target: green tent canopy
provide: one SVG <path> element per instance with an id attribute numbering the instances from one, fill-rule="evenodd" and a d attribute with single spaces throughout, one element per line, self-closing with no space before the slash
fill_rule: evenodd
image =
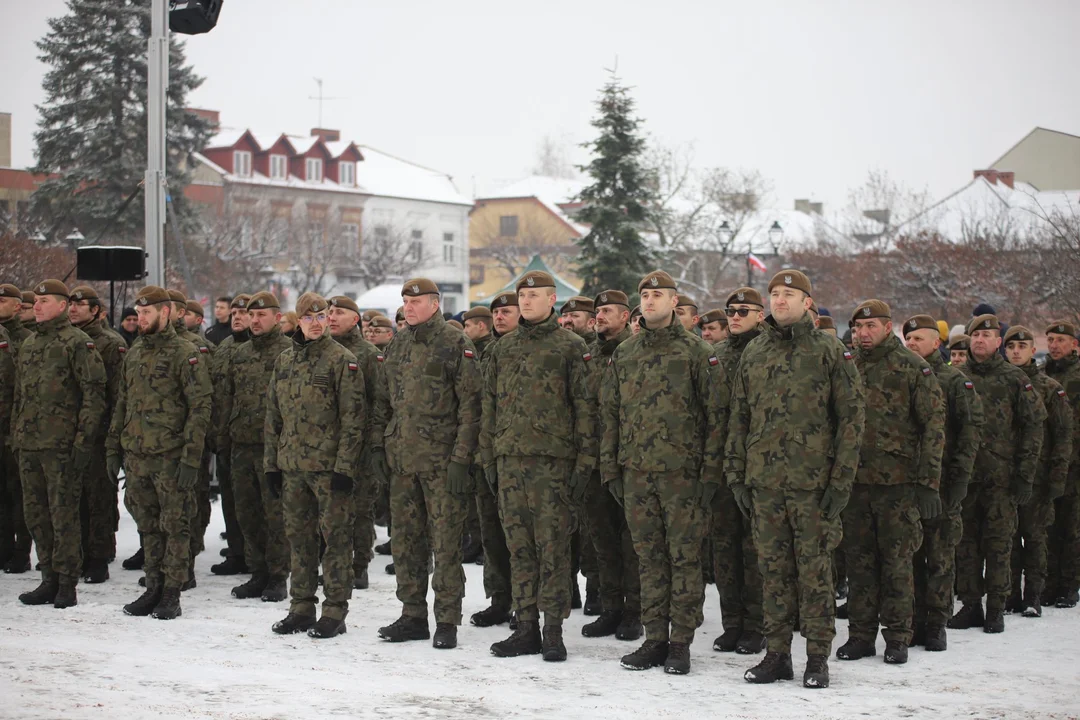
<path id="1" fill-rule="evenodd" d="M 470 307 L 489 306 L 495 296 L 502 292 L 515 290 L 517 283 L 524 274 L 533 271 L 540 271 L 550 273 L 555 280 L 557 304 L 560 304 L 569 298 L 580 294 L 580 289 L 568 283 L 557 274 L 541 259 L 540 254 L 535 254 L 526 267 L 506 285 L 488 297 L 475 300 L 470 303 Z"/>

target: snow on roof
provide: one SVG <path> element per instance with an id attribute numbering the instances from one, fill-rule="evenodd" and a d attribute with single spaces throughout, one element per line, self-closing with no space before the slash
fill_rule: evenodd
<path id="1" fill-rule="evenodd" d="M 562 206 L 573 203 L 587 184 L 585 180 L 558 178 L 535 175 L 519 180 L 484 198 L 489 200 L 534 197 L 549 210 L 569 225 L 583 237 L 589 230 L 588 226 L 574 221 Z"/>
<path id="2" fill-rule="evenodd" d="M 332 142 L 324 142 L 324 144 L 333 158 L 338 158 L 351 146 L 355 145 L 355 143 L 351 141 L 336 141 Z"/>
<path id="3" fill-rule="evenodd" d="M 357 164 L 356 184 L 366 193 L 379 196 L 421 200 L 440 203 L 472 206 L 474 202 L 459 192 L 449 175 L 402 159 L 366 145 L 357 145 L 366 160 Z"/>
<path id="4" fill-rule="evenodd" d="M 308 152 L 321 138 L 313 136 L 292 135 L 288 134 L 286 136 L 298 155 L 302 155 Z"/>

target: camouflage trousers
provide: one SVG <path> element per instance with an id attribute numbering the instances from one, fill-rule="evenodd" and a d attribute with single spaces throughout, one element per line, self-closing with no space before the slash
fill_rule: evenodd
<path id="1" fill-rule="evenodd" d="M 638 558 L 628 524 L 626 514 L 607 488 L 600 483 L 598 474 L 595 473 L 584 500 L 584 524 L 595 559 L 597 585 L 603 611 L 619 611 L 632 616 L 641 615 L 641 582 Z"/>
<path id="2" fill-rule="evenodd" d="M 962 503 L 963 535 L 956 552 L 957 580 L 957 594 L 964 604 L 980 603 L 983 595 L 987 595 L 987 608 L 1003 608 L 1011 589 L 1011 550 L 1017 524 L 1017 504 L 1006 484 L 983 482 L 969 485 L 969 493 Z"/>
<path id="3" fill-rule="evenodd" d="M 833 582 L 833 554 L 840 541 L 842 530 L 840 519 L 830 520 L 819 510 L 823 490 L 807 490 L 753 488 L 751 520 L 762 580 L 763 600 L 763 631 L 767 639 L 767 649 L 772 652 L 790 653 L 796 620 L 800 625 L 801 634 L 807 639 L 806 650 L 808 654 L 829 655 L 835 634 L 835 600 Z"/>
<path id="4" fill-rule="evenodd" d="M 317 600 L 316 594 L 320 564 L 320 540 L 326 543 L 321 563 L 325 598 L 322 607 L 322 616 L 343 620 L 347 614 L 353 586 L 352 559 L 352 493 L 331 490 L 332 472 L 283 472 L 282 506 L 284 510 L 284 525 L 291 552 L 290 612 L 305 616 L 315 616 Z"/>
<path id="5" fill-rule="evenodd" d="M 509 609 L 511 602 L 510 556 L 500 518 L 497 498 L 486 481 L 482 468 L 476 467 L 473 472 L 477 490 L 476 497 L 476 505 L 483 546 L 484 557 L 483 576 L 485 597 L 490 598 L 493 606 Z"/>
<path id="6" fill-rule="evenodd" d="M 354 480 L 353 535 L 353 559 L 354 575 L 358 575 L 367 569 L 374 556 L 374 547 L 376 538 L 375 525 L 374 502 L 377 483 L 371 474 L 366 471 L 368 463 L 364 462 L 360 465 L 365 470 Z"/>
<path id="7" fill-rule="evenodd" d="M 625 469 L 623 474 L 625 516 L 639 561 L 641 604 L 641 617 L 648 639 L 690 644 L 703 619 L 704 585 L 701 564 L 701 546 L 708 529 L 708 515 L 697 499 L 698 470 L 690 468 L 667 472 L 644 472 Z"/>
<path id="8" fill-rule="evenodd" d="M 90 467 L 83 477 L 83 489 L 80 507 L 81 535 L 84 559 L 106 561 L 115 557 L 115 535 L 119 519 L 117 487 L 108 476 L 106 465 L 106 456 L 104 444 L 99 444 L 93 448 Z"/>
<path id="9" fill-rule="evenodd" d="M 741 512 L 731 491 L 726 487 L 720 487 L 716 493 L 711 510 L 710 536 L 713 567 L 713 576 L 719 595 L 724 630 L 761 633 L 762 629 L 762 580 L 758 565 L 757 551 L 754 545 L 751 523 Z"/>
<path id="10" fill-rule="evenodd" d="M 1013 540 L 1011 559 L 1012 596 L 1030 599 L 1040 597 L 1045 587 L 1048 558 L 1047 553 L 1047 541 L 1049 529 L 1054 520 L 1054 503 L 1040 495 L 1044 490 L 1036 487 L 1035 495 L 1027 505 L 1018 507 L 1018 517 L 1017 530 Z M 1023 579 L 1023 593 L 1021 588 Z"/>
<path id="11" fill-rule="evenodd" d="M 76 584 L 82 572 L 81 528 L 79 514 L 82 491 L 82 481 L 75 473 L 70 452 L 57 449 L 45 451 L 20 450 L 18 454 L 23 493 L 24 516 L 30 533 L 36 546 L 43 578 L 56 577 Z"/>
<path id="12" fill-rule="evenodd" d="M 853 487 L 849 503 L 843 513 L 842 520 L 849 585 L 849 638 L 873 642 L 877 637 L 879 622 L 884 640 L 909 644 L 913 630 L 912 617 L 914 604 L 913 555 L 922 543 L 922 526 L 915 500 L 914 484 L 882 486 L 856 483 Z"/>
<path id="13" fill-rule="evenodd" d="M 560 625 L 571 613 L 571 572 L 570 539 L 572 516 L 568 494 L 568 483 L 572 469 L 572 460 L 542 456 L 508 456 L 498 458 L 498 503 L 501 521 L 510 555 L 512 606 L 520 621 L 539 621 L 539 613 L 544 613 L 544 625 Z"/>
<path id="14" fill-rule="evenodd" d="M 275 579 L 288 578 L 290 571 L 290 551 L 285 529 L 281 496 L 275 498 L 270 491 L 264 472 L 264 445 L 233 444 L 231 454 L 231 483 L 237 516 L 243 537 L 244 561 L 251 573 L 261 573 Z"/>
<path id="15" fill-rule="evenodd" d="M 211 514 L 210 495 L 210 468 L 211 454 L 207 450 L 202 456 L 192 505 L 190 509 L 190 520 L 191 524 L 190 537 L 190 562 L 193 569 L 195 559 L 205 548 L 205 532 L 209 524 Z"/>
<path id="16" fill-rule="evenodd" d="M 191 554 L 191 508 L 195 502 L 194 491 L 181 491 L 177 484 L 180 461 L 180 450 L 160 455 L 144 455 L 126 454 L 125 459 L 126 484 L 124 496 L 125 505 L 135 521 L 142 540 L 144 552 L 144 570 L 147 586 L 160 585 L 163 576 L 165 588 L 180 587 L 189 579 Z"/>
<path id="17" fill-rule="evenodd" d="M 5 447 L 0 458 L 0 558 L 11 556 L 28 557 L 32 546 L 32 540 L 24 519 L 22 483 L 20 477 L 19 467 L 14 450 L 10 447 Z"/>
<path id="18" fill-rule="evenodd" d="M 955 561 L 956 547 L 962 536 L 962 522 L 960 508 L 951 509 L 947 508 L 937 518 L 922 521 L 923 543 L 914 555 L 915 623 L 926 623 L 930 625 L 945 626 L 952 614 L 956 574 Z"/>
<path id="19" fill-rule="evenodd" d="M 843 583 L 847 581 L 847 568 L 846 557 L 844 553 L 844 543 L 842 538 L 840 545 L 833 553 L 833 569 L 834 587 L 838 587 Z"/>
<path id="20" fill-rule="evenodd" d="M 434 612 L 436 623 L 461 624 L 463 599 L 465 592 L 465 576 L 461 561 L 462 535 L 467 512 L 467 505 L 472 496 L 451 493 L 448 488 L 446 467 L 442 465 L 433 472 L 392 475 L 390 483 L 390 505 L 396 527 L 392 548 L 397 584 L 397 598 L 403 605 L 402 614 L 409 617 L 428 618 L 428 570 L 431 555 L 434 551 L 434 572 L 431 578 L 431 586 L 434 592 Z"/>
<path id="21" fill-rule="evenodd" d="M 218 482 L 220 497 L 221 508 L 225 526 L 227 549 L 227 557 L 234 557 L 241 558 L 245 557 L 244 537 L 237 518 L 231 474 L 231 449 L 220 449 L 215 456 L 215 476 Z"/>
<path id="22" fill-rule="evenodd" d="M 1071 492 L 1055 501 L 1055 519 L 1049 530 L 1048 539 L 1048 551 L 1047 588 L 1054 591 L 1057 598 L 1080 589 L 1080 494 L 1074 487 Z"/>

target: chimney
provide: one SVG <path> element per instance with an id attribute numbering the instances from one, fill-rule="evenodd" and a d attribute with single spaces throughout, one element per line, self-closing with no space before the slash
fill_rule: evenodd
<path id="1" fill-rule="evenodd" d="M 319 128 L 313 128 L 311 131 L 311 136 L 320 138 L 325 142 L 336 142 L 340 140 L 340 131 L 336 130 Z"/>
<path id="2" fill-rule="evenodd" d="M 810 212 L 819 215 L 823 215 L 823 202 L 811 202 L 810 205 Z"/>
<path id="3" fill-rule="evenodd" d="M 986 179 L 986 181 L 992 185 L 996 185 L 998 178 L 998 171 L 994 169 L 988 169 L 984 170 L 976 170 L 972 173 L 975 179 L 982 177 Z"/>
<path id="4" fill-rule="evenodd" d="M 804 213 L 805 214 L 810 214 L 811 210 L 811 204 L 809 199 L 795 199 L 794 208 L 795 211 Z"/>
<path id="5" fill-rule="evenodd" d="M 211 110 L 196 108 L 186 108 L 186 111 L 208 121 L 216 127 L 220 125 L 220 112 L 215 110 Z"/>
<path id="6" fill-rule="evenodd" d="M 1015 179 L 1015 173 L 1012 171 L 998 171 L 998 179 L 1005 185 L 1011 189 L 1014 189 Z"/>
<path id="7" fill-rule="evenodd" d="M 10 113 L 0 113 L 0 167 L 11 167 L 12 159 L 12 139 L 11 135 L 12 127 L 12 117 Z"/>

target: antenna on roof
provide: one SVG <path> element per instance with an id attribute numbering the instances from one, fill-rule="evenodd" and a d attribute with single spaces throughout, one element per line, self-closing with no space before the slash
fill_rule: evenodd
<path id="1" fill-rule="evenodd" d="M 323 93 L 323 79 L 319 78 L 313 78 L 318 87 L 318 96 L 309 96 L 309 100 L 318 100 L 318 127 L 323 128 L 323 105 L 324 101 L 342 100 L 347 98 L 339 97 L 325 97 Z"/>

